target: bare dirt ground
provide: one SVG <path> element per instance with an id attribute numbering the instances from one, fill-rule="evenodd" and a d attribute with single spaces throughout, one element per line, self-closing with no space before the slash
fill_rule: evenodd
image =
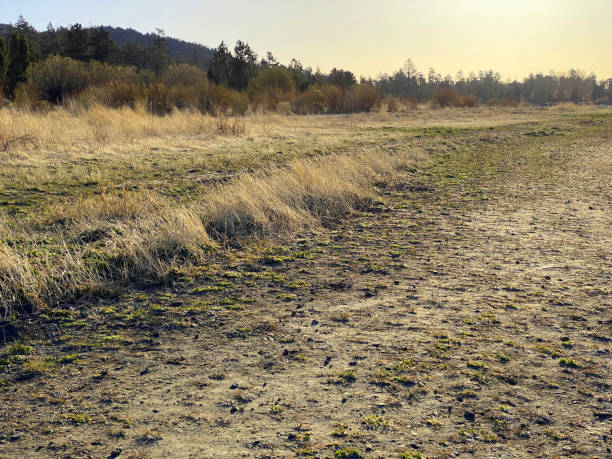
<path id="1" fill-rule="evenodd" d="M 537 125 L 513 125 L 409 140 L 430 157 L 430 164 L 408 171 L 398 183 L 380 185 L 381 200 L 369 209 L 290 240 L 233 251 L 211 265 L 190 270 L 168 288 L 130 293 L 115 301 L 105 300 L 88 311 L 70 307 L 50 313 L 40 335 L 31 338 L 32 349 L 12 350 L 26 362 L 3 369 L 0 416 L 1 457 L 458 457 L 612 457 L 612 133 L 612 117 L 571 116 Z"/>

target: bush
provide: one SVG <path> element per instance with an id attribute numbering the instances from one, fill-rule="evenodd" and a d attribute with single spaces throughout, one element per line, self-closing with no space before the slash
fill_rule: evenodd
<path id="1" fill-rule="evenodd" d="M 195 87 L 196 98 L 195 102 L 195 106 L 203 115 L 211 111 L 211 98 L 210 100 L 211 87 L 207 81 L 199 86 Z"/>
<path id="2" fill-rule="evenodd" d="M 208 95 L 209 113 L 216 115 L 222 114 L 228 112 L 231 106 L 232 100 L 231 101 L 232 96 L 231 91 L 227 88 L 221 85 L 213 85 Z"/>
<path id="3" fill-rule="evenodd" d="M 86 67 L 88 85 L 98 86 L 102 86 L 114 81 L 119 81 L 128 83 L 134 83 L 138 82 L 140 76 L 136 71 L 135 67 L 122 66 L 118 66 L 97 62 L 99 61 L 90 61 Z"/>
<path id="4" fill-rule="evenodd" d="M 456 106 L 461 107 L 466 107 L 470 108 L 475 107 L 479 104 L 478 98 L 475 95 L 471 94 L 464 94 L 459 97 L 456 102 Z"/>
<path id="5" fill-rule="evenodd" d="M 376 88 L 370 85 L 364 84 L 358 84 L 348 92 L 347 102 L 344 109 L 348 112 L 369 112 L 379 104 L 380 100 L 378 92 Z"/>
<path id="6" fill-rule="evenodd" d="M 395 97 L 390 95 L 387 95 L 384 100 L 384 102 L 386 106 L 387 111 L 391 113 L 394 113 L 399 111 L 399 102 L 398 98 Z"/>
<path id="7" fill-rule="evenodd" d="M 328 112 L 336 113 L 340 113 L 344 111 L 344 104 L 345 100 L 344 93 L 340 87 L 332 85 L 327 85 L 322 87 L 322 91 L 324 95 L 326 103 L 326 107 Z"/>
<path id="8" fill-rule="evenodd" d="M 229 89 L 224 86 L 219 85 L 211 87 L 208 91 L 201 87 L 198 99 L 198 108 L 201 112 L 205 105 L 210 113 L 214 115 L 227 115 L 230 109 L 233 115 L 244 115 L 249 107 L 249 99 L 246 94 L 237 91 L 233 89 Z"/>
<path id="9" fill-rule="evenodd" d="M 249 101 L 247 95 L 241 92 L 233 90 L 231 92 L 230 102 L 233 115 L 237 115 L 244 116 L 249 106 Z"/>
<path id="10" fill-rule="evenodd" d="M 170 92 L 167 86 L 161 83 L 154 83 L 147 88 L 146 93 L 147 108 L 149 112 L 161 116 L 166 115 L 173 111 L 173 106 L 171 102 Z"/>
<path id="11" fill-rule="evenodd" d="M 134 108 L 136 102 L 142 95 L 142 88 L 135 83 L 124 81 L 116 80 L 109 83 L 104 87 L 105 93 L 105 104 L 111 107 L 116 108 L 127 107 Z"/>
<path id="12" fill-rule="evenodd" d="M 279 103 L 289 101 L 292 95 L 295 91 L 295 83 L 292 74 L 286 69 L 282 67 L 269 67 L 259 71 L 255 77 L 250 81 L 247 92 L 254 103 L 256 107 L 262 106 L 267 109 L 276 110 Z"/>
<path id="13" fill-rule="evenodd" d="M 321 88 L 312 86 L 304 92 L 297 95 L 292 104 L 292 108 L 295 113 L 302 114 L 319 114 L 324 113 L 327 109 L 327 99 Z"/>
<path id="14" fill-rule="evenodd" d="M 176 108 L 181 109 L 198 106 L 198 91 L 197 87 L 193 86 L 178 85 L 170 87 L 170 98 L 172 103 Z"/>
<path id="15" fill-rule="evenodd" d="M 472 94 L 460 94 L 456 89 L 445 86 L 437 89 L 432 96 L 432 103 L 441 107 L 474 107 L 478 105 L 478 100 L 476 96 Z"/>
<path id="16" fill-rule="evenodd" d="M 440 87 L 434 91 L 432 98 L 432 102 L 436 105 L 442 107 L 456 106 L 457 102 L 460 97 L 460 93 L 453 88 L 444 86 L 445 87 Z"/>
<path id="17" fill-rule="evenodd" d="M 170 65 L 162 72 L 161 81 L 169 87 L 181 86 L 186 87 L 200 87 L 209 84 L 205 73 L 201 68 L 183 63 L 184 64 Z"/>
<path id="18" fill-rule="evenodd" d="M 56 55 L 50 57 L 44 61 L 36 64 L 32 67 L 27 85 L 41 98 L 49 102 L 59 104 L 68 96 L 73 95 L 83 90 L 88 85 L 88 78 L 86 64 L 66 57 L 61 57 Z"/>

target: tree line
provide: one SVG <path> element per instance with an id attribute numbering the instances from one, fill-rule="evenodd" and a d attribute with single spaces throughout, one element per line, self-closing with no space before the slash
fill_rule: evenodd
<path id="1" fill-rule="evenodd" d="M 174 107 L 195 107 L 213 113 L 221 109 L 241 113 L 248 107 L 277 110 L 279 106 L 297 113 L 334 113 L 370 110 L 380 104 L 381 98 L 387 98 L 389 108 L 393 98 L 417 101 L 432 101 L 440 106 L 451 105 L 473 106 L 479 103 L 515 104 L 521 102 L 544 104 L 564 101 L 612 103 L 612 79 L 598 80 L 595 75 L 572 70 L 565 74 L 533 74 L 520 81 L 503 81 L 498 72 L 484 71 L 466 76 L 460 71 L 455 78 L 448 76 L 443 77 L 432 69 L 424 76 L 409 59 L 402 68 L 390 75 L 385 74 L 373 79 L 357 78 L 351 71 L 334 68 L 327 74 L 303 66 L 296 58 L 286 65 L 280 64 L 270 52 L 260 59 L 247 43 L 239 40 L 231 51 L 223 41 L 214 51 L 209 62 L 190 62 L 170 57 L 164 30 L 156 29 L 148 46 L 134 43 L 117 44 L 103 27 L 84 28 L 79 24 L 56 28 L 51 25 L 44 31 L 38 32 L 21 16 L 16 23 L 0 30 L 0 86 L 5 96 L 17 103 L 31 106 L 62 103 L 68 98 L 88 99 L 114 106 L 134 105 L 139 99 L 164 114 Z"/>
<path id="2" fill-rule="evenodd" d="M 381 75 L 373 82 L 381 93 L 403 98 L 414 98 L 420 100 L 429 100 L 441 89 L 446 90 L 451 89 L 460 94 L 471 94 L 484 103 L 495 101 L 512 101 L 517 103 L 524 102 L 541 105 L 551 103 L 567 101 L 572 102 L 603 102 L 612 103 L 612 78 L 602 80 L 598 80 L 595 74 L 588 75 L 573 69 L 566 73 L 531 74 L 521 81 L 502 81 L 501 75 L 491 70 L 471 73 L 466 77 L 460 70 L 454 79 L 448 75 L 443 77 L 432 69 L 425 75 L 418 70 L 412 61 L 408 60 L 403 67 L 391 75 Z"/>

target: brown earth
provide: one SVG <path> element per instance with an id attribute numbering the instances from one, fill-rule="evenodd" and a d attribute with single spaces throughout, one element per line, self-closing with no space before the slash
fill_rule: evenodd
<path id="1" fill-rule="evenodd" d="M 566 134 L 531 135 L 527 125 L 449 135 L 414 144 L 432 158 L 429 165 L 407 172 L 398 183 L 380 184 L 381 199 L 373 207 L 293 239 L 231 251 L 209 266 L 191 269 L 168 288 L 132 292 L 117 300 L 103 300 L 88 310 L 67 307 L 39 327 L 47 336 L 30 339 L 35 351 L 21 368 L 6 367 L 2 381 L 1 457 L 403 457 L 552 457 L 612 457 L 611 337 L 612 333 L 612 119 L 577 116 L 558 123 Z"/>

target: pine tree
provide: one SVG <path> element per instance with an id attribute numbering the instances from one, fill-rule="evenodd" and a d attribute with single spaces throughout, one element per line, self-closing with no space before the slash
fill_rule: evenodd
<path id="1" fill-rule="evenodd" d="M 238 40 L 234 50 L 235 54 L 231 62 L 230 87 L 238 90 L 242 90 L 246 88 L 250 79 L 256 75 L 257 71 L 257 55 L 252 50 L 248 44 Z"/>
<path id="2" fill-rule="evenodd" d="M 215 51 L 209 65 L 208 78 L 216 84 L 220 84 L 225 86 L 229 86 L 230 80 L 232 55 L 223 41 Z"/>
<path id="3" fill-rule="evenodd" d="M 19 83 L 27 80 L 27 72 L 31 59 L 29 43 L 26 37 L 21 32 L 13 32 L 10 37 L 9 54 L 9 62 L 6 77 L 6 83 L 7 95 L 10 97 L 14 97 L 16 89 Z"/>
<path id="4" fill-rule="evenodd" d="M 81 24 L 77 23 L 72 25 L 67 33 L 66 38 L 67 42 L 65 47 L 66 55 L 74 59 L 81 60 L 85 60 L 87 59 L 89 39 L 88 31 L 82 28 Z"/>
<path id="5" fill-rule="evenodd" d="M 0 99 L 3 93 L 6 82 L 6 78 L 8 66 L 8 56 L 6 50 L 4 38 L 0 36 Z"/>
<path id="6" fill-rule="evenodd" d="M 107 61 L 113 51 L 115 51 L 116 46 L 109 33 L 109 32 L 101 27 L 91 29 L 89 36 L 89 46 L 90 50 L 89 54 L 92 59 L 102 62 Z"/>
<path id="7" fill-rule="evenodd" d="M 169 54 L 167 48 L 167 39 L 165 35 L 164 30 L 157 28 L 155 34 L 153 34 L 153 70 L 156 75 L 160 75 L 163 70 L 168 66 L 169 62 Z"/>

